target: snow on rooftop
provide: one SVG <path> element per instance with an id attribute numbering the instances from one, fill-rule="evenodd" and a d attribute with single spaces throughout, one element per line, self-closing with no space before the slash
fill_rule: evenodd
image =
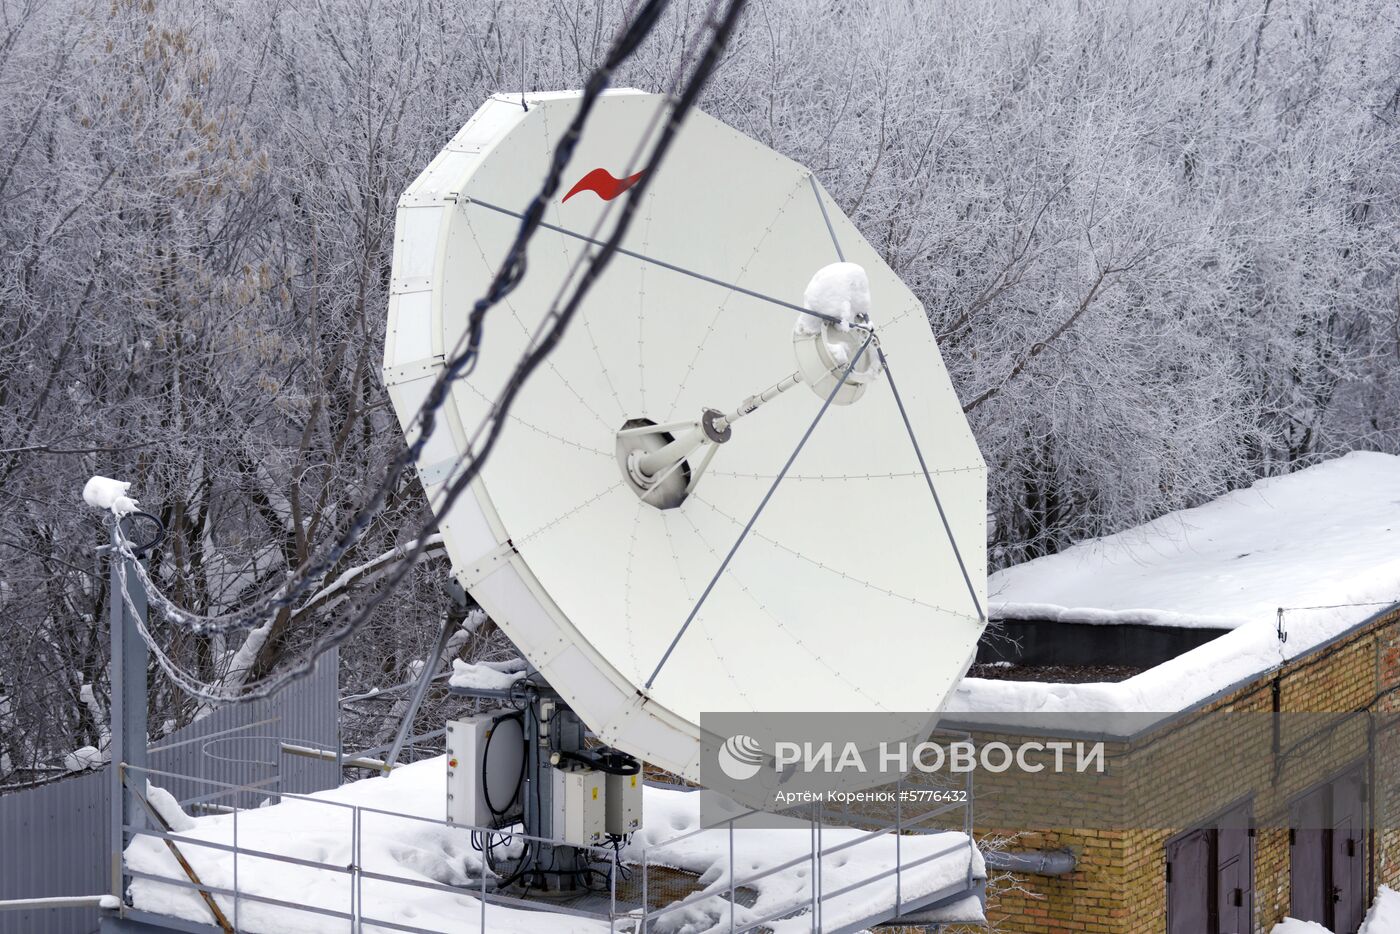
<path id="1" fill-rule="evenodd" d="M 237 813 L 237 865 L 231 852 L 178 843 L 204 884 L 287 902 L 286 906 L 239 899 L 238 929 L 251 932 L 344 932 L 346 920 L 289 907 L 303 905 L 344 913 L 350 910 L 353 881 L 343 869 L 357 860 L 366 872 L 408 879 L 410 884 L 362 879 L 361 909 L 366 918 L 440 931 L 477 931 L 482 904 L 472 894 L 481 863 L 468 829 L 443 826 L 447 781 L 444 757 L 436 757 L 329 791 Z M 635 864 L 645 848 L 647 864 L 694 872 L 699 889 L 728 893 L 731 837 L 726 829 L 699 830 L 701 792 L 647 785 L 644 795 L 644 824 L 622 856 Z M 741 887 L 751 876 L 793 860 L 795 864 L 748 885 L 756 901 L 736 911 L 736 923 L 802 909 L 810 900 L 810 846 L 810 824 L 792 820 L 792 827 L 743 827 L 734 832 L 733 851 Z M 900 892 L 906 903 L 986 873 L 980 854 L 960 832 L 902 836 L 900 853 L 905 863 L 927 860 L 900 872 Z M 823 858 L 822 890 L 832 892 L 896 867 L 895 839 L 883 834 Z M 486 930 L 524 934 L 609 931 L 608 922 L 492 904 L 487 907 Z M 136 877 L 129 888 L 136 908 L 208 924 L 211 913 L 194 890 Z M 823 918 L 836 925 L 890 911 L 895 903 L 895 879 L 892 875 L 823 903 Z M 656 932 L 729 930 L 728 899 L 716 893 L 648 925 Z M 183 837 L 230 845 L 235 843 L 234 814 L 194 818 L 169 813 L 175 802 L 165 794 L 159 809 Z M 186 878 L 161 839 L 139 835 L 125 851 L 128 869 L 177 880 Z M 831 827 L 821 831 L 824 850 L 862 835 L 862 831 Z M 764 925 L 777 934 L 811 930 L 809 916 Z M 324 865 L 317 868 L 247 855 L 249 849 Z M 415 887 L 412 881 L 461 886 L 460 894 Z M 356 854 L 352 807 L 377 809 L 360 811 L 360 851 Z M 980 907 L 958 903 L 967 920 L 981 921 Z M 217 896 L 222 909 L 233 918 L 232 898 Z M 742 813 L 733 803 L 712 801 L 707 804 Z M 366 933 L 390 930 L 366 922 Z"/>
<path id="2" fill-rule="evenodd" d="M 1234 631 L 1122 682 L 1110 684 L 1052 684 L 965 679 L 949 701 L 949 711 L 1115 711 L 1166 712 L 1182 709 L 1303 653 L 1400 600 L 1400 457 L 1359 451 L 1286 476 L 1267 479 L 1196 508 L 1173 513 L 1129 531 L 1075 545 L 1066 551 L 1000 571 L 988 580 L 993 617 L 1107 624 L 1128 623 L 1227 628 Z M 1275 632 L 1279 608 L 1284 606 L 1288 642 L 1280 644 Z"/>
<path id="3" fill-rule="evenodd" d="M 1400 457 L 1373 453 L 1355 453 L 1285 476 L 1267 479 L 1194 509 L 1179 511 L 1123 533 L 1081 543 L 1062 552 L 998 572 L 989 579 L 993 616 L 1091 623 L 1135 623 L 1232 628 L 1257 620 L 1274 621 L 1277 608 L 1324 605 L 1387 598 L 1400 594 Z"/>

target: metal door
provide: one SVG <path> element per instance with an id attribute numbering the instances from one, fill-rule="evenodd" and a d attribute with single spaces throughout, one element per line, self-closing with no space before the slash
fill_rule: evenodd
<path id="1" fill-rule="evenodd" d="M 1221 817 L 1216 834 L 1216 875 L 1217 934 L 1252 934 L 1253 898 L 1253 853 L 1251 832 L 1252 816 L 1251 808 L 1246 804 Z"/>
<path id="2" fill-rule="evenodd" d="M 1167 934 L 1203 934 L 1212 930 L 1211 917 L 1212 892 L 1215 882 L 1211 870 L 1214 830 L 1201 829 L 1188 832 L 1168 842 L 1166 849 L 1167 869 Z"/>
<path id="3" fill-rule="evenodd" d="M 1365 915 L 1366 887 L 1364 852 L 1366 823 L 1362 771 L 1357 769 L 1331 783 L 1331 874 L 1333 909 L 1332 927 L 1336 934 L 1356 934 Z"/>
<path id="4" fill-rule="evenodd" d="M 1323 786 L 1294 802 L 1291 809 L 1290 828 L 1290 916 L 1300 920 L 1313 922 L 1326 926 L 1331 925 L 1331 885 L 1328 853 L 1330 829 L 1331 789 Z"/>

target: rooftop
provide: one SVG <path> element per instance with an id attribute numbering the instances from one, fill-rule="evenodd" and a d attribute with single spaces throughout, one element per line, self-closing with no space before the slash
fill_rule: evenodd
<path id="1" fill-rule="evenodd" d="M 1263 480 L 1196 508 L 1176 512 L 1122 533 L 1080 543 L 1060 553 L 997 572 L 988 583 L 993 618 L 1111 626 L 1123 624 L 1224 629 L 1230 632 L 1117 683 L 1059 683 L 966 679 L 950 699 L 949 711 L 1112 711 L 1163 712 L 1181 710 L 1306 652 L 1400 601 L 1400 457 L 1359 451 L 1286 476 Z M 1280 608 L 1287 641 L 1279 640 Z"/>

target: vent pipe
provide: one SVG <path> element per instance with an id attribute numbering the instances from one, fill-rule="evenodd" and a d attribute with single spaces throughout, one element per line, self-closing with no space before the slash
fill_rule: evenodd
<path id="1" fill-rule="evenodd" d="M 989 870 L 1048 876 L 1062 876 L 1073 872 L 1076 866 L 1076 858 L 1068 848 L 1055 850 L 1022 850 L 988 851 L 983 853 L 985 863 Z"/>

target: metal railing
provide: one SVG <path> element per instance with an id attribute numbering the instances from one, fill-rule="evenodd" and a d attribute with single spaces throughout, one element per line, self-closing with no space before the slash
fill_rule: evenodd
<path id="1" fill-rule="evenodd" d="M 109 894 L 88 896 L 57 896 L 0 900 L 0 911 L 69 908 L 116 908 L 119 904 L 115 897 Z"/>
<path id="2" fill-rule="evenodd" d="M 634 843 L 623 852 L 613 847 L 579 847 L 593 867 L 607 874 L 608 892 L 591 891 L 596 908 L 511 896 L 493 889 L 483 842 L 480 878 L 467 885 L 453 885 L 365 868 L 366 823 L 390 820 L 451 829 L 457 833 L 504 834 L 523 843 L 555 844 L 559 841 L 488 827 L 471 827 L 434 818 L 275 790 L 275 778 L 237 785 L 121 763 L 128 782 L 139 788 L 169 780 L 198 783 L 212 790 L 180 801 L 187 810 L 215 811 L 231 819 L 231 842 L 222 842 L 139 824 L 124 824 L 122 830 L 133 840 L 143 836 L 159 839 L 187 855 L 202 850 L 231 854 L 232 886 L 212 884 L 191 872 L 187 878 L 126 867 L 127 877 L 181 888 L 211 899 L 218 896 L 231 929 L 239 931 L 241 906 L 255 904 L 347 921 L 353 934 L 371 928 L 422 934 L 436 930 L 376 916 L 364 896 L 365 881 L 477 898 L 481 930 L 488 929 L 488 907 L 540 910 L 594 921 L 611 931 L 648 932 L 658 920 L 709 902 L 705 909 L 721 923 L 727 912 L 730 932 L 742 934 L 784 918 L 810 915 L 814 932 L 823 930 L 823 909 L 840 897 L 893 880 L 894 897 L 886 920 L 927 904 L 932 896 L 950 893 L 907 892 L 908 872 L 966 851 L 963 890 L 975 892 L 971 773 L 965 777 L 962 801 L 947 802 L 909 817 L 904 813 L 909 789 L 902 780 L 897 786 L 893 819 L 870 830 L 825 824 L 826 819 L 850 819 L 850 812 L 827 812 L 817 806 L 782 830 L 747 828 L 744 823 L 773 817 L 764 811 L 747 810 L 655 843 Z M 350 823 L 350 863 L 308 859 L 240 844 L 239 817 L 252 793 L 266 794 L 281 802 L 298 801 L 340 812 Z M 347 881 L 344 907 L 283 900 L 240 884 L 239 861 L 274 861 L 341 876 Z M 676 859 L 666 859 L 667 851 L 703 833 L 726 834 L 729 871 L 717 882 L 701 887 L 696 879 L 689 894 L 653 907 L 659 888 L 675 888 Z M 736 836 L 800 831 L 805 823 L 810 845 L 796 855 L 738 877 L 736 870 Z M 811 889 L 806 899 L 788 902 L 760 917 L 740 916 L 740 894 L 776 875 L 807 864 Z M 842 853 L 886 836 L 893 839 L 893 863 L 831 890 L 823 887 L 824 868 Z M 912 836 L 951 832 L 957 837 L 948 846 L 910 856 L 904 843 Z M 947 825 L 946 815 L 962 810 L 961 833 Z M 619 898 L 618 883 L 627 878 L 630 897 Z M 823 834 L 840 833 L 839 841 L 824 845 Z M 945 818 L 943 827 L 926 826 L 937 818 Z"/>

